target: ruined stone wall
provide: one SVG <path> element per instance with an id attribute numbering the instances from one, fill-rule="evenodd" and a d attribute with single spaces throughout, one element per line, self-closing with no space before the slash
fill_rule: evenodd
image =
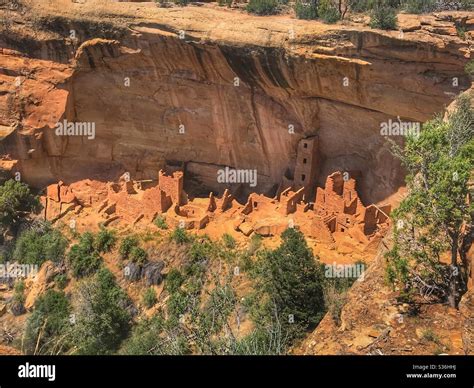
<path id="1" fill-rule="evenodd" d="M 305 187 L 301 187 L 298 191 L 295 192 L 289 189 L 285 190 L 279 197 L 280 207 L 280 212 L 285 215 L 293 213 L 297 210 L 297 206 L 300 202 L 304 200 Z"/>
<path id="2" fill-rule="evenodd" d="M 166 195 L 170 197 L 172 202 L 177 205 L 181 205 L 185 203 L 183 189 L 183 173 L 179 171 L 175 172 L 169 177 L 163 170 L 160 170 L 158 180 L 158 185 L 159 189 L 163 191 Z"/>
<path id="3" fill-rule="evenodd" d="M 380 226 L 386 227 L 389 221 L 388 216 L 390 209 L 389 205 L 379 206 L 372 204 L 366 208 L 359 198 L 356 186 L 356 180 L 351 177 L 349 173 L 336 172 L 327 177 L 325 187 L 323 188 L 318 188 L 314 205 L 314 212 L 317 218 L 323 221 L 331 233 L 338 232 L 346 232 L 356 227 L 360 227 L 361 237 L 363 239 L 363 235 L 370 236 L 377 232 Z M 358 233 L 354 232 L 354 236 L 357 237 Z M 318 221 L 319 225 L 322 223 Z"/>

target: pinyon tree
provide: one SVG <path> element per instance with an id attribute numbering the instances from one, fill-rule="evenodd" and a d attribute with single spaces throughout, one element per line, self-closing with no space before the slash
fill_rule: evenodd
<path id="1" fill-rule="evenodd" d="M 466 266 L 462 263 L 460 252 L 466 233 L 472 226 L 474 206 L 468 199 L 469 195 L 469 182 L 474 166 L 474 113 L 470 98 L 463 96 L 457 100 L 455 110 L 446 116 L 446 120 L 439 118 L 426 122 L 420 135 L 409 137 L 403 150 L 395 146 L 395 154 L 400 158 L 408 173 L 407 178 L 408 194 L 394 213 L 395 232 L 393 249 L 388 253 L 388 265 L 387 274 L 390 281 L 402 288 L 402 292 L 409 296 L 415 291 L 421 292 L 424 296 L 436 297 L 447 300 L 452 307 L 456 307 L 464 287 L 466 278 Z M 449 252 L 449 267 L 442 259 Z"/>

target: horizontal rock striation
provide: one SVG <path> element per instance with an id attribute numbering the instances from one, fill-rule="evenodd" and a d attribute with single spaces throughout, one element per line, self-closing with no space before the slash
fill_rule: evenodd
<path id="1" fill-rule="evenodd" d="M 380 132 L 381 123 L 391 121 L 416 122 L 425 121 L 444 108 L 469 83 L 463 69 L 469 58 L 468 42 L 453 33 L 454 21 L 442 15 L 401 19 L 402 32 L 371 30 L 362 25 L 327 25 L 287 18 L 263 18 L 209 8 L 161 9 L 138 3 L 131 4 L 115 2 L 101 21 L 95 16 L 97 11 L 89 1 L 78 8 L 42 9 L 35 23 L 41 28 L 34 37 L 25 29 L 14 26 L 7 37 L 5 30 L 0 36 L 0 64 L 0 125 L 2 129 L 3 168 L 21 172 L 24 180 L 39 187 L 61 180 L 68 184 L 81 179 L 115 180 L 126 171 L 135 179 L 149 179 L 161 168 L 177 164 L 187 173 L 196 193 L 210 190 L 222 194 L 226 187 L 215 179 L 217 171 L 225 167 L 256 170 L 258 178 L 257 188 L 243 187 L 243 197 L 252 191 L 274 195 L 283 178 L 293 179 L 298 142 L 303 138 L 318 137 L 318 185 L 334 171 L 360 171 L 359 187 L 361 198 L 368 203 L 391 202 L 404 182 L 401 169 L 390 153 L 386 138 Z M 65 120 L 71 123 L 94 124 L 94 135 L 57 135 L 56 124 Z M 26 10 L 21 22 L 28 26 L 30 16 Z M 33 45 L 21 45 L 21 37 L 33 41 Z M 401 142 L 402 136 L 393 136 L 394 141 Z M 75 38 L 66 34 L 73 29 Z"/>

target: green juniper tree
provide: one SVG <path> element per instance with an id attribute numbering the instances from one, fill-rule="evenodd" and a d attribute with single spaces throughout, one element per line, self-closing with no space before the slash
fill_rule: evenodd
<path id="1" fill-rule="evenodd" d="M 73 273 L 73 276 L 77 278 L 85 277 L 94 273 L 99 269 L 102 263 L 102 259 L 99 253 L 95 248 L 95 242 L 94 235 L 89 232 L 85 232 L 80 238 L 78 243 L 72 246 L 68 255 L 68 261 Z"/>
<path id="2" fill-rule="evenodd" d="M 300 0 L 296 0 L 294 8 L 295 10 L 296 17 L 299 19 L 303 19 L 307 20 L 316 19 L 318 16 L 318 0 L 312 0 L 306 1 Z"/>
<path id="3" fill-rule="evenodd" d="M 117 284 L 113 275 L 108 269 L 101 268 L 94 276 L 83 280 L 79 285 L 74 295 L 74 315 L 75 319 L 72 332 L 72 341 L 74 352 L 78 354 L 96 355 L 101 354 L 109 354 L 115 352 L 130 330 L 131 315 L 127 307 L 131 303 L 127 295 Z"/>
<path id="4" fill-rule="evenodd" d="M 387 274 L 390 281 L 401 286 L 408 296 L 417 291 L 447 299 L 450 306 L 456 307 L 465 276 L 460 258 L 459 251 L 463 243 L 464 229 L 471 226 L 473 206 L 467 199 L 469 194 L 468 183 L 474 167 L 474 111 L 469 98 L 464 96 L 458 99 L 455 110 L 444 120 L 438 118 L 426 123 L 420 135 L 409 137 L 403 150 L 395 146 L 395 154 L 400 158 L 408 173 L 407 178 L 408 194 L 394 213 L 395 231 L 394 247 L 388 254 L 388 263 Z M 446 251 L 450 251 L 450 267 L 443 265 L 442 258 Z"/>
<path id="5" fill-rule="evenodd" d="M 246 6 L 246 10 L 250 13 L 263 16 L 264 15 L 273 15 L 278 13 L 278 8 L 279 2 L 276 0 L 250 0 Z"/>
<path id="6" fill-rule="evenodd" d="M 397 28 L 397 14 L 396 9 L 393 8 L 384 4 L 376 5 L 371 12 L 371 16 L 370 27 L 375 28 L 386 30 L 393 30 Z"/>
<path id="7" fill-rule="evenodd" d="M 12 253 L 12 259 L 22 264 L 35 264 L 40 265 L 48 259 L 56 263 L 61 261 L 64 257 L 65 250 L 69 242 L 58 229 L 53 228 L 49 222 L 45 221 L 36 220 L 28 228 L 21 232 L 15 243 Z"/>
<path id="8" fill-rule="evenodd" d="M 48 354 L 52 355 L 60 353 L 67 349 L 70 326 L 70 315 L 71 311 L 70 302 L 63 291 L 48 290 L 37 299 L 34 306 L 34 311 L 28 319 L 25 333 L 24 350 L 29 354 Z"/>
<path id="9" fill-rule="evenodd" d="M 38 197 L 31 193 L 30 189 L 26 184 L 13 180 L 9 180 L 0 186 L 0 228 L 3 236 L 7 231 L 10 231 L 16 233 L 20 223 L 32 213 L 37 213 L 40 211 L 41 207 Z"/>
<path id="10" fill-rule="evenodd" d="M 282 243 L 277 249 L 262 252 L 262 256 L 255 273 L 257 295 L 255 299 L 258 310 L 254 312 L 256 322 L 268 323 L 268 319 L 279 321 L 283 330 L 291 334 L 289 340 L 298 336 L 305 330 L 313 328 L 317 325 L 324 315 L 325 309 L 323 289 L 324 279 L 322 266 L 315 258 L 307 245 L 303 234 L 295 228 L 290 228 L 281 233 Z"/>

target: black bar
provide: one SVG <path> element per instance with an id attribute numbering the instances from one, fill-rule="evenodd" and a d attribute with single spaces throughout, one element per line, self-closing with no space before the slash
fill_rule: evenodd
<path id="1" fill-rule="evenodd" d="M 468 356 L 279 356 L 272 357 L 196 356 L 180 357 L 176 356 L 162 357 L 152 356 L 148 357 L 112 356 L 1 356 L 0 361 L 0 388 L 7 388 L 29 386 L 97 386 L 103 383 L 105 388 L 113 385 L 137 387 L 145 386 L 158 387 L 165 384 L 179 387 L 184 384 L 225 387 L 239 385 L 243 387 L 257 383 L 262 384 L 262 388 L 275 384 L 291 387 L 303 386 L 314 387 L 337 387 L 350 384 L 355 387 L 419 387 L 457 387 L 474 388 L 474 357 Z M 54 381 L 49 381 L 47 377 L 19 377 L 19 368 L 27 364 L 36 366 L 41 365 L 54 365 Z M 418 377 L 407 377 L 416 373 Z M 43 369 L 45 375 L 52 376 Z"/>

